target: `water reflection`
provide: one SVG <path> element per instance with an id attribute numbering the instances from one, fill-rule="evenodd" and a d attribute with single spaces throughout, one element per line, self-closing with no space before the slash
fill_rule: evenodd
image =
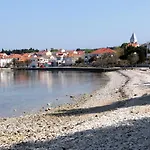
<path id="1" fill-rule="evenodd" d="M 35 111 L 46 105 L 47 103 L 51 103 L 54 106 L 62 104 L 68 102 L 70 102 L 70 98 L 65 96 L 68 95 L 77 95 L 92 91 L 94 90 L 101 85 L 105 84 L 105 83 L 108 79 L 107 77 L 102 75 L 99 73 L 82 72 L 78 72 L 54 71 L 55 72 L 47 71 L 20 71 L 7 70 L 3 71 L 0 71 L 0 116 L 13 116 L 14 114 L 13 109 L 17 109 L 17 113 L 15 113 L 15 115 L 20 115 L 23 111 L 27 111 L 31 112 L 31 110 Z"/>

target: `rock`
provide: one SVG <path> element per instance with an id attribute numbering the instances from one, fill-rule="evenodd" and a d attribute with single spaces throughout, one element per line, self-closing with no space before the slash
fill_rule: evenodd
<path id="1" fill-rule="evenodd" d="M 145 94 L 143 94 L 142 97 L 144 97 L 148 95 L 147 93 Z"/>
<path id="2" fill-rule="evenodd" d="M 132 109 L 130 112 L 131 113 L 133 113 Z"/>
<path id="3" fill-rule="evenodd" d="M 48 103 L 47 102 L 47 106 L 50 106 L 52 104 Z"/>
<path id="4" fill-rule="evenodd" d="M 46 107 L 45 111 L 49 111 L 51 109 L 47 108 Z"/>
<path id="5" fill-rule="evenodd" d="M 74 96 L 70 95 L 70 98 L 74 98 Z"/>

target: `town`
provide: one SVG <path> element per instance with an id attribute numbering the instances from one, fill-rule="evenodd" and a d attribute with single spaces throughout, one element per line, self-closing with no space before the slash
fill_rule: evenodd
<path id="1" fill-rule="evenodd" d="M 58 66 L 77 66 L 84 67 L 88 66 L 99 67 L 111 67 L 115 66 L 140 65 L 142 64 L 147 65 L 150 63 L 149 59 L 150 57 L 150 43 L 141 44 L 141 46 L 138 42 L 135 34 L 134 32 L 131 36 L 129 43 L 124 43 L 120 46 L 114 47 L 99 48 L 91 49 L 81 49 L 79 48 L 75 50 L 55 49 L 54 48 L 42 50 L 37 50 L 30 48 L 31 49 L 13 50 L 11 51 L 2 49 L 1 53 L 0 54 L 0 68 L 15 68 L 20 67 L 39 68 L 44 68 Z"/>

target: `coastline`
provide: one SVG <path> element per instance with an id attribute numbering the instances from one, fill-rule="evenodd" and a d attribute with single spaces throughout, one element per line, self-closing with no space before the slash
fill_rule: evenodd
<path id="1" fill-rule="evenodd" d="M 41 68 L 20 68 L 22 67 L 18 68 L 12 68 L 10 69 L 17 70 L 32 70 L 37 71 L 35 70 L 42 71 L 82 71 L 87 72 L 85 71 L 90 72 L 105 72 L 116 71 L 120 69 L 120 67 L 113 67 L 109 68 L 99 67 L 68 67 L 64 66 L 66 67 L 55 67 Z"/>
<path id="2" fill-rule="evenodd" d="M 123 70 L 112 72 L 105 73 L 109 76 L 110 80 L 107 85 L 100 89 L 93 92 L 93 94 L 88 95 L 84 96 L 78 101 L 72 105 L 70 104 L 59 107 L 53 109 L 49 108 L 46 112 L 42 113 L 42 112 L 32 115 L 27 115 L 22 117 L 14 118 L 6 118 L 0 119 L 0 148 L 7 149 L 11 145 L 15 149 L 19 149 L 28 148 L 35 149 L 38 147 L 45 149 L 62 149 L 63 147 L 66 149 L 93 149 L 97 146 L 102 149 L 102 144 L 104 149 L 110 149 L 113 139 L 112 133 L 116 131 L 121 134 L 125 133 L 121 130 L 117 130 L 113 127 L 127 126 L 127 132 L 128 130 L 128 124 L 130 128 L 129 119 L 131 123 L 132 120 L 149 119 L 150 113 L 150 102 L 148 101 L 150 92 L 148 85 L 150 80 L 149 71 L 150 70 L 144 71 L 136 69 L 134 70 Z M 90 147 L 86 147 L 88 142 L 88 138 L 85 138 L 87 133 L 91 136 Z M 104 145 L 106 139 L 102 137 L 104 130 L 106 135 L 108 138 L 108 144 Z M 111 127 L 111 134 L 106 133 L 106 129 Z M 131 141 L 127 139 L 123 142 L 128 145 Z M 95 143 L 99 138 L 99 144 Z M 119 144 L 120 141 L 114 141 L 115 142 Z M 137 138 L 135 135 L 132 139 Z M 137 146 L 133 144 L 132 146 Z M 148 123 L 145 125 L 149 125 Z"/>

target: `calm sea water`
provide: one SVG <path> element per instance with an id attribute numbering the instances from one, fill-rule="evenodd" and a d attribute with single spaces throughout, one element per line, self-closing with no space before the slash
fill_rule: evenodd
<path id="1" fill-rule="evenodd" d="M 67 71 L 69 72 L 62 71 L 58 71 L 53 72 L 49 71 L 20 71 L 4 70 L 0 70 L 0 117 L 9 117 L 22 115 L 24 111 L 25 112 L 31 113 L 39 110 L 43 107 L 46 107 L 48 103 L 53 107 L 63 104 L 67 103 L 71 103 L 70 95 L 78 96 L 78 95 L 91 92 L 95 90 L 101 86 L 105 85 L 108 80 L 107 76 L 104 75 L 100 73 Z"/>

